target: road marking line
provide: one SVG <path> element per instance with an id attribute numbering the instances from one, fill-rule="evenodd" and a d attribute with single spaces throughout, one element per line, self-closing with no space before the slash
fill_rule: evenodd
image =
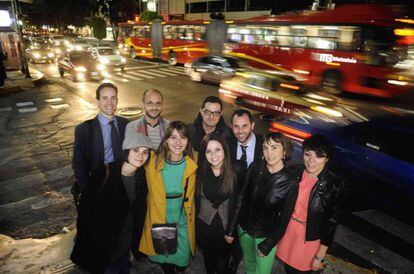
<path id="1" fill-rule="evenodd" d="M 126 74 L 124 74 L 120 72 L 116 73 L 117 76 L 118 74 L 118 76 L 133 80 L 144 80 L 141 78 L 137 77 Z"/>
<path id="2" fill-rule="evenodd" d="M 180 71 L 181 72 L 185 71 L 185 68 L 183 67 L 169 66 L 169 69 L 174 70 Z"/>
<path id="3" fill-rule="evenodd" d="M 130 74 L 131 74 L 141 77 L 148 79 L 154 79 L 156 78 L 151 76 L 145 75 L 141 72 L 135 71 L 131 71 L 127 73 Z"/>
<path id="4" fill-rule="evenodd" d="M 168 76 L 159 74 L 157 70 L 154 71 L 156 71 L 155 73 L 150 71 L 140 71 L 140 73 L 141 73 L 157 77 L 166 77 Z"/>
<path id="5" fill-rule="evenodd" d="M 160 68 L 159 70 L 165 71 L 173 73 L 182 75 L 186 75 L 186 73 L 174 70 L 173 70 L 166 68 Z"/>
<path id="6" fill-rule="evenodd" d="M 55 97 L 57 98 L 52 98 L 46 99 L 44 100 L 48 103 L 51 103 L 63 101 L 63 99 L 59 97 Z"/>
<path id="7" fill-rule="evenodd" d="M 66 104 L 52 105 L 48 105 L 53 109 L 57 109 L 66 108 L 70 107 L 70 105 L 65 103 Z"/>
<path id="8" fill-rule="evenodd" d="M 20 102 L 15 104 L 17 105 L 15 106 L 19 107 L 30 106 L 35 104 L 32 102 Z"/>
<path id="9" fill-rule="evenodd" d="M 39 110 L 35 107 L 28 107 L 26 108 L 19 108 L 18 111 L 20 113 L 24 113 L 35 112 Z"/>
<path id="10" fill-rule="evenodd" d="M 376 210 L 368 210 L 364 211 L 354 212 L 353 214 L 369 223 L 386 231 L 391 234 L 408 242 L 412 245 L 414 245 L 414 228 L 397 220 L 392 217 L 382 213 Z"/>
<path id="11" fill-rule="evenodd" d="M 154 71 L 160 74 L 161 75 L 173 76 L 177 76 L 179 75 L 167 72 L 161 71 L 159 69 L 157 70 L 151 70 L 149 71 Z"/>

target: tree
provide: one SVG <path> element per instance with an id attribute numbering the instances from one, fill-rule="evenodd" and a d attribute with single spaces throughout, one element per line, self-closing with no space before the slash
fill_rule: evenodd
<path id="1" fill-rule="evenodd" d="M 96 16 L 95 16 L 90 19 L 90 25 L 93 31 L 93 36 L 98 39 L 101 40 L 105 38 L 106 38 L 106 22 L 104 18 Z"/>
<path id="2" fill-rule="evenodd" d="M 151 21 L 157 19 L 163 20 L 162 16 L 158 15 L 156 12 L 150 11 L 145 11 L 141 13 L 140 18 L 141 21 Z"/>

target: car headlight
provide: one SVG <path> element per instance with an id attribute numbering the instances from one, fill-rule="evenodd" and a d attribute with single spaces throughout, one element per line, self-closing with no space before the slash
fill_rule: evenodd
<path id="1" fill-rule="evenodd" d="M 75 50 L 80 51 L 84 48 L 80 45 L 75 45 Z"/>
<path id="2" fill-rule="evenodd" d="M 118 50 L 115 52 L 118 56 L 120 53 L 120 51 Z"/>
<path id="3" fill-rule="evenodd" d="M 36 52 L 34 54 L 33 52 L 33 57 L 36 59 L 40 59 L 41 58 L 41 54 Z"/>
<path id="4" fill-rule="evenodd" d="M 97 70 L 102 71 L 106 69 L 105 65 L 101 64 L 98 64 L 97 66 Z"/>
<path id="5" fill-rule="evenodd" d="M 62 54 L 62 50 L 60 48 L 56 48 L 55 51 L 56 54 Z"/>
<path id="6" fill-rule="evenodd" d="M 109 60 L 106 58 L 100 58 L 100 60 L 99 60 L 101 64 L 105 65 L 109 63 Z"/>
<path id="7" fill-rule="evenodd" d="M 47 53 L 47 56 L 51 58 L 55 57 L 54 56 L 54 53 Z"/>
<path id="8" fill-rule="evenodd" d="M 126 62 L 126 58 L 122 57 L 120 58 L 122 59 L 120 59 L 122 63 L 125 63 Z"/>
<path id="9" fill-rule="evenodd" d="M 87 70 L 85 67 L 81 66 L 77 67 L 75 67 L 75 71 L 80 72 L 86 72 Z"/>

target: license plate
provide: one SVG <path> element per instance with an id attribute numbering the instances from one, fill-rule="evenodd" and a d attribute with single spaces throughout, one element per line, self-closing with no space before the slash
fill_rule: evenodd
<path id="1" fill-rule="evenodd" d="M 93 76 L 97 76 L 98 74 L 98 72 L 91 72 L 92 77 Z"/>

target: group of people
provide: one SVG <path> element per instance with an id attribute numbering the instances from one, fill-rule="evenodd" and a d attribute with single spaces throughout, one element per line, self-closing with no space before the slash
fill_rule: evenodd
<path id="1" fill-rule="evenodd" d="M 303 164 L 288 167 L 287 163 L 293 154 L 293 145 L 282 133 L 269 133 L 264 137 L 254 132 L 255 123 L 252 114 L 244 109 L 237 110 L 232 114 L 229 128 L 222 117 L 223 105 L 219 97 L 211 96 L 205 98 L 196 119 L 189 126 L 180 121 L 169 121 L 161 117 L 164 100 L 162 93 L 155 89 L 146 90 L 143 95 L 144 116 L 132 122 L 115 115 L 118 99 L 118 88 L 111 83 L 103 83 L 96 89 L 96 97 L 99 113 L 95 118 L 82 123 L 75 128 L 75 138 L 73 150 L 73 168 L 76 181 L 72 190 L 78 210 L 77 233 L 71 259 L 78 266 L 93 273 L 129 273 L 129 260 L 131 252 L 137 260 L 146 255 L 151 262 L 159 264 L 165 273 L 184 273 L 195 253 L 197 245 L 202 252 L 207 273 L 235 273 L 239 263 L 243 258 L 246 273 L 271 274 L 276 255 L 283 262 L 287 273 L 309 273 L 323 268 L 323 260 L 330 244 L 347 194 L 346 180 L 328 168 L 328 162 L 332 155 L 334 147 L 330 141 L 321 135 L 314 135 L 303 142 Z M 175 224 L 177 246 L 173 253 L 157 252 L 153 228 L 163 224 Z"/>

